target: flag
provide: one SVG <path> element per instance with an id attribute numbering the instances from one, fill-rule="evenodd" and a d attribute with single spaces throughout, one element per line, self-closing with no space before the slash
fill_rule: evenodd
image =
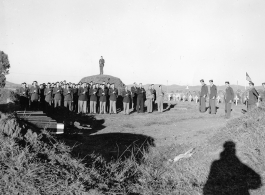
<path id="1" fill-rule="evenodd" d="M 246 71 L 246 80 L 250 82 L 251 80 L 251 79 Z"/>

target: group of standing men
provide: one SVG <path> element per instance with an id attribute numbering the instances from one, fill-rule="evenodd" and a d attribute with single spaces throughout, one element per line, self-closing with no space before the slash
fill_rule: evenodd
<path id="1" fill-rule="evenodd" d="M 210 91 L 208 94 L 208 88 L 203 79 L 201 79 L 200 82 L 202 86 L 201 88 L 199 108 L 200 112 L 206 112 L 208 107 L 209 113 L 210 114 L 216 114 L 216 105 L 217 89 L 216 85 L 213 84 L 213 80 L 209 80 L 210 86 Z M 246 106 L 247 104 L 247 110 L 249 111 L 256 107 L 257 107 L 259 101 L 265 101 L 265 92 L 264 90 L 264 94 L 260 95 L 258 93 L 254 86 L 254 84 L 251 80 L 249 83 L 249 88 L 248 92 Z M 231 110 L 232 104 L 234 101 L 235 96 L 232 88 L 230 85 L 229 81 L 226 81 L 225 83 L 226 87 L 225 94 L 224 100 L 225 98 L 225 118 L 230 118 L 231 114 Z M 209 105 L 210 106 L 206 107 L 206 97 L 209 96 Z M 262 84 L 265 90 L 265 83 L 262 83 Z"/>
<path id="2" fill-rule="evenodd" d="M 71 83 L 61 82 L 42 84 L 38 85 L 37 81 L 34 81 L 31 87 L 28 87 L 26 83 L 22 83 L 22 85 L 18 92 L 20 96 L 20 104 L 22 110 L 42 110 L 47 113 L 53 112 L 56 107 L 66 107 L 70 111 L 77 113 L 85 114 L 89 113 L 94 114 L 98 113 L 101 114 L 117 114 L 116 104 L 119 94 L 113 82 L 112 84 L 103 82 L 102 84 L 90 82 L 90 83 L 81 82 L 77 84 Z M 156 101 L 159 113 L 163 111 L 163 98 L 164 94 L 160 85 L 157 95 L 153 85 L 149 86 L 148 90 L 145 90 L 140 82 L 139 87 L 138 87 L 135 82 L 133 88 L 132 86 L 130 92 L 127 85 L 121 93 L 123 104 L 123 110 L 125 115 L 130 114 L 130 103 L 132 103 L 132 110 L 143 113 L 144 111 L 144 103 L 146 99 L 148 113 L 152 112 L 155 106 L 154 107 Z"/>
<path id="3" fill-rule="evenodd" d="M 213 80 L 209 80 L 210 86 L 210 91 L 208 94 L 208 88 L 203 79 L 201 79 L 200 82 L 202 86 L 201 88 L 200 99 L 200 104 L 199 108 L 200 112 L 206 112 L 207 109 L 206 104 L 206 97 L 209 96 L 209 105 L 208 110 L 209 108 L 209 114 L 216 114 L 216 103 L 217 93 L 217 89 L 216 85 L 213 84 Z M 230 85 L 229 81 L 226 81 L 225 83 L 226 87 L 225 96 L 225 118 L 230 118 L 231 112 L 231 106 L 233 102 L 234 98 L 234 92 Z"/>

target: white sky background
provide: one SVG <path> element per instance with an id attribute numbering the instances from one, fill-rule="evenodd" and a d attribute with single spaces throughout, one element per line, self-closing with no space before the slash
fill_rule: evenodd
<path id="1" fill-rule="evenodd" d="M 99 74 L 98 60 L 102 54 L 106 62 L 103 73 L 118 77 L 127 85 L 135 82 L 163 84 L 167 84 L 199 85 L 199 81 L 202 77 L 207 81 L 212 78 L 217 85 L 222 85 L 227 80 L 234 84 L 238 81 L 243 86 L 245 82 L 245 72 L 248 72 L 253 81 L 258 85 L 265 81 L 265 1 L 245 0 L 164 0 L 140 1 L 112 0 L 45 0 L 0 0 L 0 49 L 9 55 L 11 67 L 7 80 L 11 82 L 20 83 L 24 81 L 30 83 L 34 80 L 41 82 L 52 82 L 66 79 L 67 81 L 78 82 L 82 77 Z"/>

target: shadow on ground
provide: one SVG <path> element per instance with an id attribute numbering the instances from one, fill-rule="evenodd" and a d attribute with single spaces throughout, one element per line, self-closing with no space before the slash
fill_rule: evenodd
<path id="1" fill-rule="evenodd" d="M 91 159 L 89 155 L 93 154 L 102 156 L 107 162 L 119 159 L 124 160 L 131 157 L 133 155 L 137 160 L 141 160 L 144 152 L 148 152 L 151 146 L 154 146 L 154 139 L 151 137 L 139 134 L 123 133 L 111 133 L 91 135 L 87 134 L 84 130 L 84 133 L 79 135 L 74 135 L 68 136 L 67 134 L 58 136 L 59 139 L 65 142 L 68 146 L 73 147 L 72 155 L 79 158 L 84 159 L 84 162 L 91 163 Z"/>
<path id="2" fill-rule="evenodd" d="M 224 142 L 224 150 L 220 154 L 220 159 L 215 161 L 212 163 L 208 179 L 203 189 L 203 195 L 250 195 L 249 190 L 259 189 L 262 185 L 260 175 L 246 165 L 242 163 L 236 155 L 236 150 L 235 143 L 231 141 Z"/>

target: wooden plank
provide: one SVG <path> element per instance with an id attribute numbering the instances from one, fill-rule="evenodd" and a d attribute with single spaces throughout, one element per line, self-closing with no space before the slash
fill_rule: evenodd
<path id="1" fill-rule="evenodd" d="M 32 123 L 57 123 L 57 121 L 53 120 L 24 120 Z"/>
<path id="2" fill-rule="evenodd" d="M 22 116 L 24 117 L 19 117 L 17 118 L 21 119 L 25 120 L 23 119 L 28 120 L 55 120 L 51 118 L 46 116 L 40 117 L 36 117 Z"/>
<path id="3" fill-rule="evenodd" d="M 34 117 L 43 116 L 47 116 L 47 115 L 39 113 L 35 114 L 26 114 L 22 113 L 24 114 L 20 113 L 22 114 L 18 114 L 16 115 L 20 117 L 21 116 L 36 116 Z"/>
<path id="4" fill-rule="evenodd" d="M 29 113 L 33 114 L 35 113 L 36 114 L 43 114 L 43 111 L 16 111 L 17 114 L 23 114 L 21 113 L 27 114 L 31 114 Z"/>

